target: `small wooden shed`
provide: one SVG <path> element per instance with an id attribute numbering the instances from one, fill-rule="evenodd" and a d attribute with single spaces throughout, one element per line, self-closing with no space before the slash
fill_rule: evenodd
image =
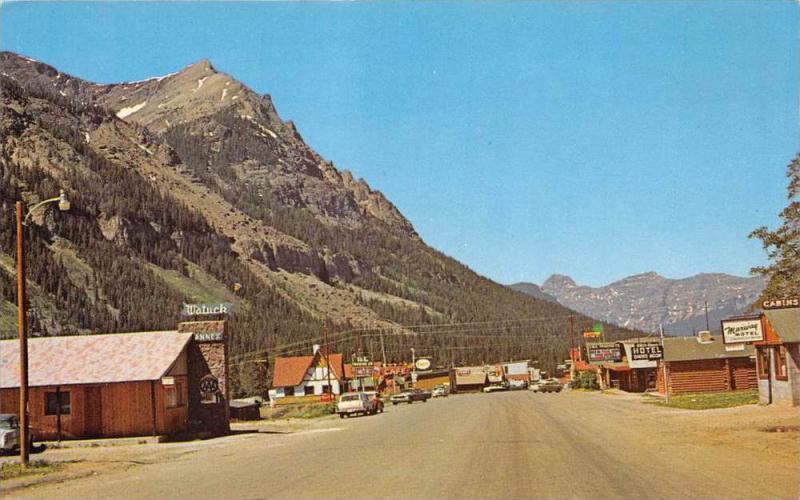
<path id="1" fill-rule="evenodd" d="M 157 435 L 185 430 L 188 423 L 187 349 L 193 334 L 174 331 L 132 333 L 33 338 L 29 340 L 29 404 L 30 426 L 36 440 Z M 0 340 L 0 413 L 19 413 L 19 340 Z"/>

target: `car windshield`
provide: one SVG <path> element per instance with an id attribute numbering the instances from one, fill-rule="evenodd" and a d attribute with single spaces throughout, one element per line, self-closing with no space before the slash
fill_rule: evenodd
<path id="1" fill-rule="evenodd" d="M 10 416 L 6 417 L 7 416 L 2 416 L 4 417 L 0 417 L 0 429 L 11 429 L 15 427 L 14 422 L 14 417 Z"/>
<path id="2" fill-rule="evenodd" d="M 340 400 L 341 401 L 354 401 L 359 399 L 360 398 L 359 394 L 353 394 L 349 395 L 343 395 Z"/>

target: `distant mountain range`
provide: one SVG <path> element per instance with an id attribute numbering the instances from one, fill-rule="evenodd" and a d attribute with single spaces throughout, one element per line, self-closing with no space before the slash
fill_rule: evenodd
<path id="1" fill-rule="evenodd" d="M 541 287 L 531 283 L 516 283 L 509 287 L 537 298 L 553 301 L 585 314 L 620 326 L 654 332 L 663 324 L 666 332 L 672 334 L 690 334 L 694 331 L 706 329 L 705 303 L 708 303 L 709 324 L 712 331 L 719 329 L 719 320 L 730 315 L 745 313 L 758 298 L 767 283 L 764 277 L 744 278 L 721 273 L 701 274 L 682 279 L 667 279 L 654 272 L 649 272 L 628 277 L 598 288 L 578 285 L 568 276 L 556 274 L 547 279 Z"/>

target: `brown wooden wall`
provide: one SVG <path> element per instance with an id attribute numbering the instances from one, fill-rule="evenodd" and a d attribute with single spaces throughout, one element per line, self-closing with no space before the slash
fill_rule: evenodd
<path id="1" fill-rule="evenodd" d="M 61 392 L 70 391 L 70 415 L 61 415 L 60 439 L 69 439 L 99 437 L 122 437 L 164 434 L 184 430 L 188 423 L 188 384 L 184 375 L 175 377 L 176 381 L 182 381 L 183 405 L 175 408 L 166 408 L 166 390 L 160 381 L 146 381 L 91 385 L 63 386 L 59 388 Z M 59 438 L 58 416 L 45 414 L 45 393 L 57 391 L 54 387 L 31 387 L 29 394 L 30 425 L 36 440 L 53 440 Z M 2 389 L 0 393 L 0 412 L 19 414 L 18 389 Z M 155 392 L 155 412 L 156 420 L 154 429 L 152 396 Z M 92 420 L 98 424 L 96 428 L 91 428 Z"/>
<path id="2" fill-rule="evenodd" d="M 670 394 L 692 393 L 699 392 L 721 392 L 733 390 L 743 390 L 754 389 L 758 388 L 754 362 L 748 358 L 731 358 L 729 359 L 718 359 L 666 362 Z M 660 364 L 657 373 L 657 391 L 664 393 L 664 369 Z"/>
<path id="3" fill-rule="evenodd" d="M 449 373 L 440 376 L 427 378 L 422 378 L 418 379 L 417 383 L 415 384 L 416 388 L 429 390 L 434 388 L 438 385 L 449 384 L 450 380 Z"/>

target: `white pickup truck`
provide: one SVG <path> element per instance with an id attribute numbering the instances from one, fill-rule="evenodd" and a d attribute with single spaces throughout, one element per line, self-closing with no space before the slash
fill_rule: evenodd
<path id="1" fill-rule="evenodd" d="M 362 392 L 344 394 L 340 397 L 337 406 L 337 412 L 341 418 L 348 416 L 359 414 L 367 415 L 376 413 L 382 410 L 382 404 L 378 401 L 370 394 Z"/>

